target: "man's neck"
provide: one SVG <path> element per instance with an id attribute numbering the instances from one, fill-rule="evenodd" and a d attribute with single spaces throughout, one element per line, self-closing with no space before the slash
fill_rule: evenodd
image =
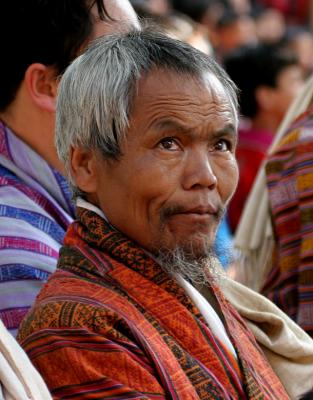
<path id="1" fill-rule="evenodd" d="M 17 136 L 29 146 L 45 160 L 49 164 L 61 173 L 64 174 L 64 168 L 61 162 L 58 160 L 54 144 L 54 137 L 55 115 L 38 109 L 29 99 L 26 92 L 21 87 L 16 98 L 6 110 L 0 114 L 0 118 L 14 133 Z"/>

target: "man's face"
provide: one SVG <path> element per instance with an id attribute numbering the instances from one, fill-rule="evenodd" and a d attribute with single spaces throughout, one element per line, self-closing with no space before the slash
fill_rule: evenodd
<path id="1" fill-rule="evenodd" d="M 213 242 L 222 211 L 236 188 L 238 177 L 237 165 L 234 156 L 236 140 L 236 132 L 234 111 L 220 82 L 212 75 L 207 73 L 202 83 L 191 78 L 166 71 L 155 70 L 140 81 L 137 95 L 132 108 L 129 128 L 126 139 L 122 143 L 122 155 L 119 161 L 107 162 L 100 157 L 96 167 L 97 183 L 97 191 L 90 197 L 105 213 L 112 225 L 137 242 L 146 249 L 155 254 L 161 249 L 173 250 L 178 247 L 184 249 L 192 249 L 198 257 L 204 252 L 204 246 Z"/>
<path id="2" fill-rule="evenodd" d="M 304 83 L 303 73 L 301 67 L 298 65 L 293 65 L 285 68 L 279 73 L 276 81 L 276 85 L 274 88 L 270 88 L 274 96 L 272 102 L 272 112 L 275 113 L 279 120 L 282 120 L 290 105 L 294 98 L 295 98 L 302 88 Z"/>

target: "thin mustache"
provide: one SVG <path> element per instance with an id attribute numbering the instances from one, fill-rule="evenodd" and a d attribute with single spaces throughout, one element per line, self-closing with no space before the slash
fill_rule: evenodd
<path id="1" fill-rule="evenodd" d="M 161 219 L 163 222 L 170 217 L 176 214 L 181 214 L 190 212 L 190 209 L 183 206 L 177 204 L 173 204 L 173 205 L 167 207 L 161 210 Z M 218 206 L 218 207 L 216 212 L 211 214 L 214 217 L 218 220 L 222 218 L 225 213 L 226 209 L 226 207 L 222 206 Z"/>

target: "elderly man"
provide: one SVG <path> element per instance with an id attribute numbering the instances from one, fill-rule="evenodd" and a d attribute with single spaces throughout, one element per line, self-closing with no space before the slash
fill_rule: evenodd
<path id="1" fill-rule="evenodd" d="M 219 289 L 219 270 L 211 250 L 216 230 L 224 209 L 236 187 L 238 174 L 234 153 L 236 144 L 237 102 L 233 84 L 220 67 L 211 59 L 188 45 L 147 30 L 109 36 L 93 45 L 69 67 L 61 81 L 57 116 L 57 145 L 60 158 L 65 162 L 77 199 L 77 219 L 68 230 L 57 269 L 39 295 L 34 307 L 22 324 L 18 339 L 44 378 L 54 398 L 186 399 L 289 399 L 288 395 L 244 322 Z"/>
<path id="2" fill-rule="evenodd" d="M 75 216 L 68 184 L 62 175 L 63 167 L 58 159 L 54 145 L 55 101 L 59 77 L 74 58 L 80 54 L 90 40 L 113 31 L 122 24 L 138 25 L 137 18 L 128 0 L 16 0 L 0 2 L 0 12 L 2 19 L 0 26 L 0 38 L 3 61 L 0 67 L 0 249 L 0 317 L 8 328 L 14 335 L 20 322 L 30 307 L 43 284 L 51 272 L 55 270 L 59 251 L 66 229 Z M 13 21 L 19 34 L 10 34 Z"/>

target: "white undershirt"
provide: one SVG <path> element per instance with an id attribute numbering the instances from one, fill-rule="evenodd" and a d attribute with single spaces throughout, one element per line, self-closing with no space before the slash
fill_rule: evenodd
<path id="1" fill-rule="evenodd" d="M 201 313 L 212 332 L 228 349 L 234 356 L 237 360 L 237 355 L 235 350 L 230 340 L 223 324 L 220 318 L 214 309 L 211 305 L 202 295 L 198 290 L 187 281 L 180 276 L 179 274 L 175 274 L 174 276 L 178 284 L 184 289 L 187 294 L 192 300 Z M 77 206 L 83 208 L 87 209 L 96 213 L 102 218 L 108 222 L 109 222 L 103 211 L 96 206 L 79 197 L 78 197 L 76 201 Z"/>

